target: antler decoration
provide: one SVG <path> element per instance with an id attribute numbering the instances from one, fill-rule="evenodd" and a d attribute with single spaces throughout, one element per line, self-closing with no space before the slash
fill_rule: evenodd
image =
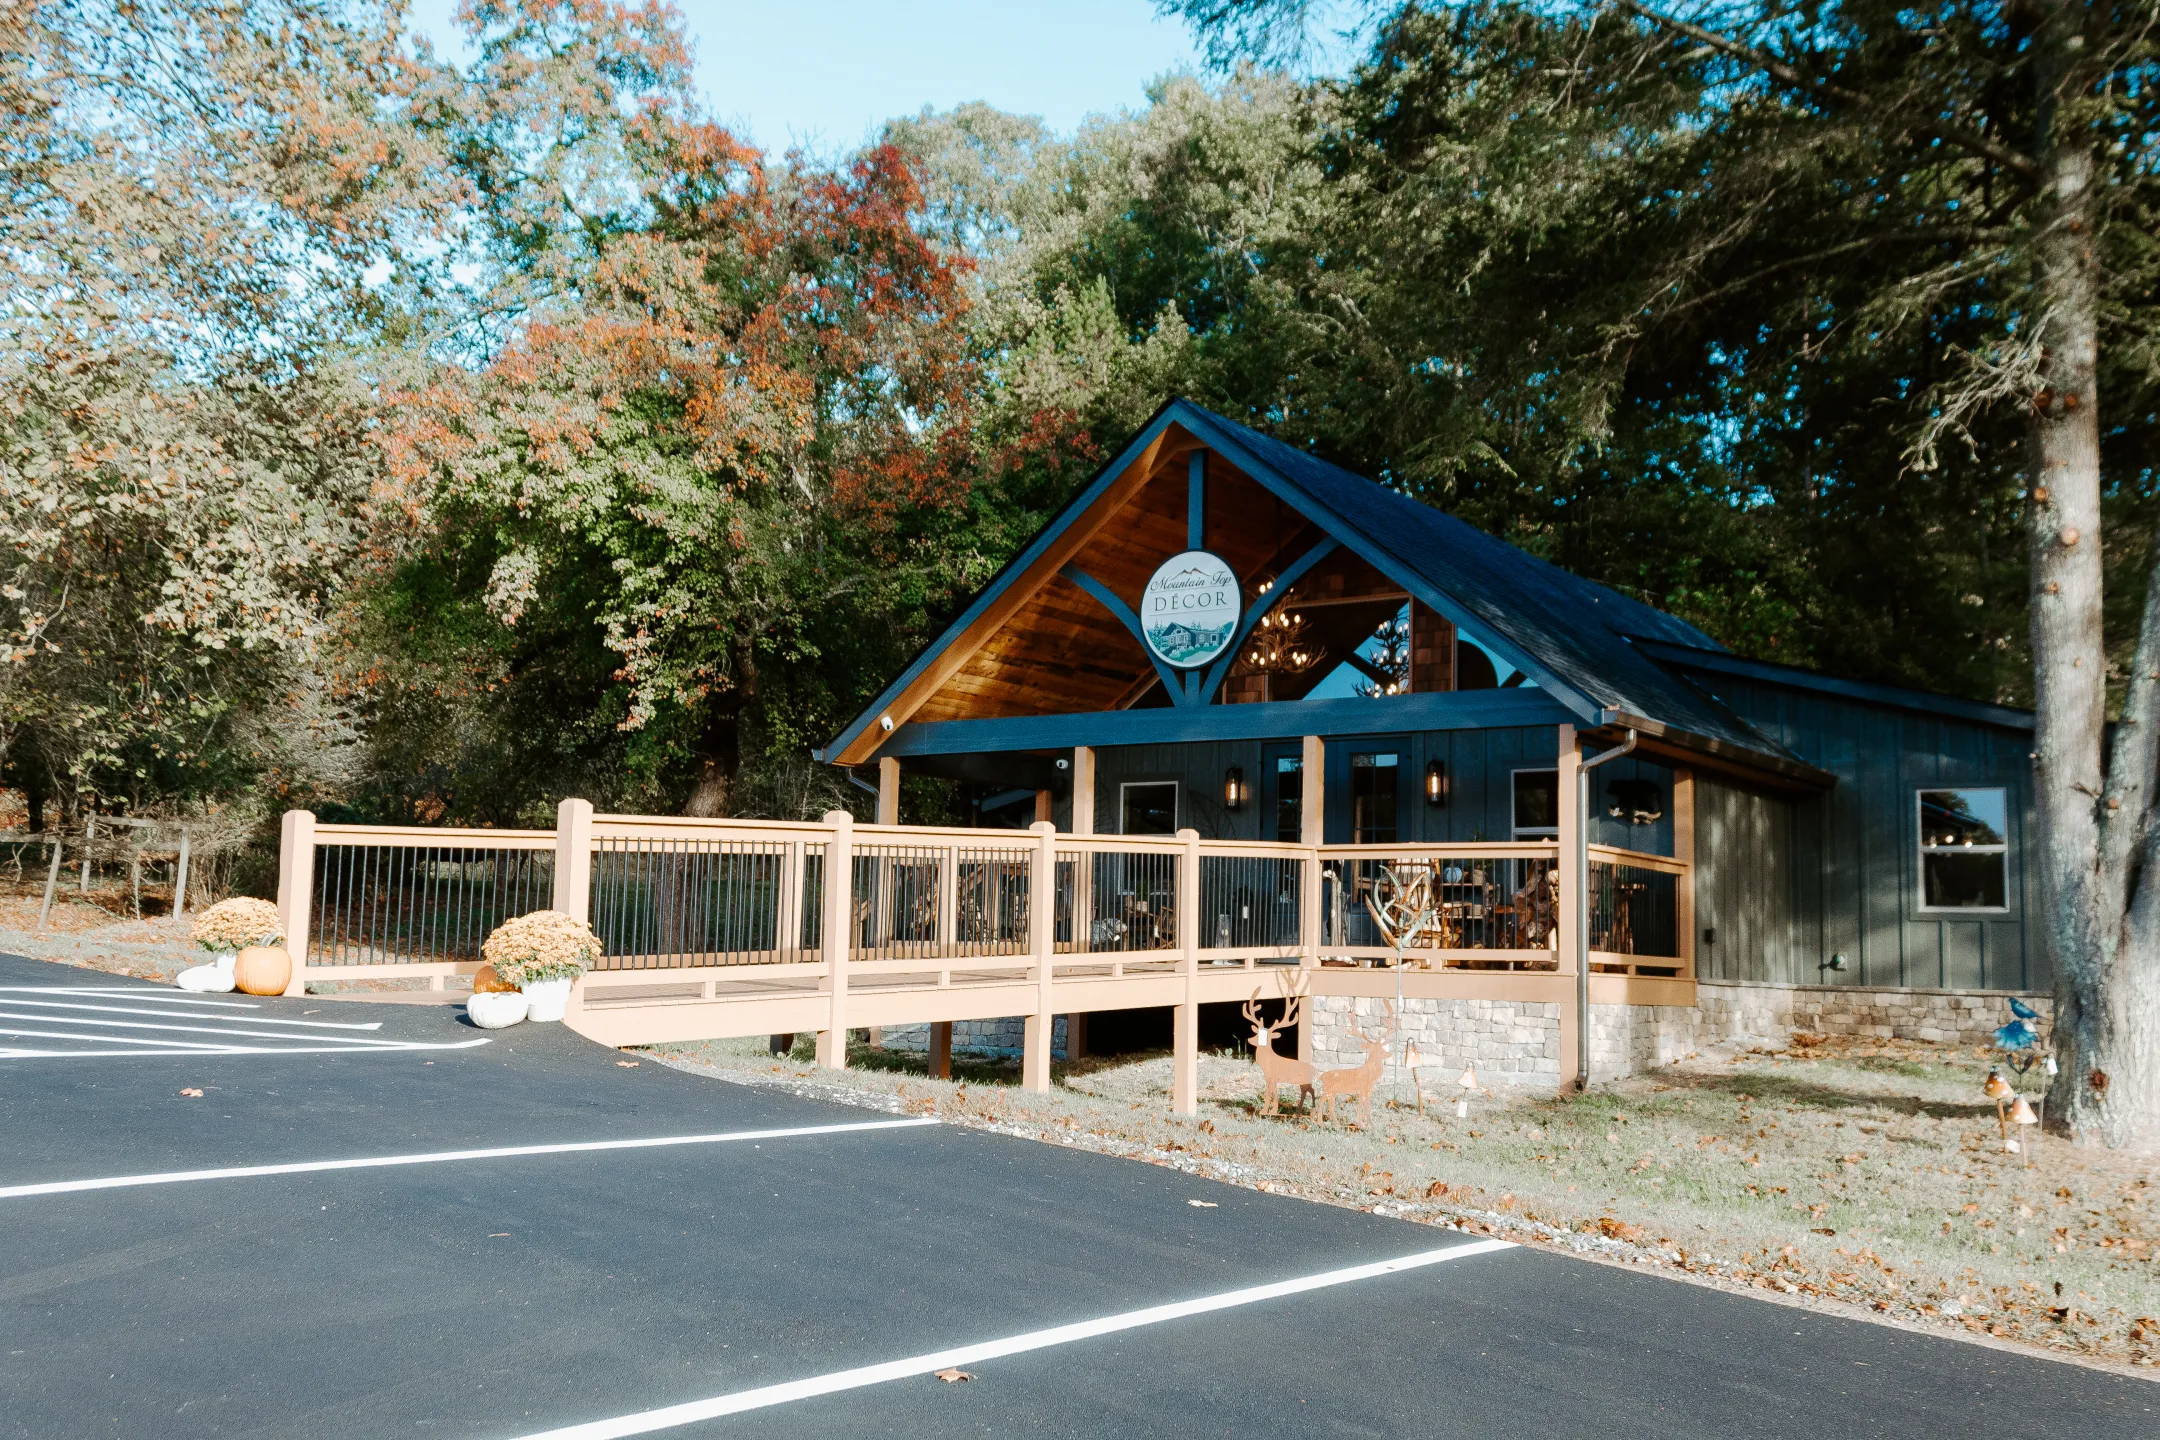
<path id="1" fill-rule="evenodd" d="M 1365 897 L 1365 904 L 1376 927 L 1400 959 L 1403 951 L 1414 945 L 1418 937 L 1433 926 L 1435 914 L 1432 892 L 1432 871 L 1425 867 L 1417 867 L 1405 872 L 1384 864 L 1379 877 L 1385 884 L 1375 884 Z M 1378 894 L 1383 888 L 1387 893 L 1383 899 Z"/>

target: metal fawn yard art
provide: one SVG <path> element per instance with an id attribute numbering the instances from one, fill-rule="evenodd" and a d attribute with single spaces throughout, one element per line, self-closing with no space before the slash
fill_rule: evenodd
<path id="1" fill-rule="evenodd" d="M 1382 1000 L 1387 1012 L 1387 1025 L 1376 1035 L 1354 1026 L 1352 1031 L 1365 1043 L 1366 1055 L 1358 1065 L 1319 1073 L 1317 1080 L 1319 1095 L 1318 1118 L 1324 1120 L 1338 1116 L 1341 1102 L 1355 1098 L 1360 1103 L 1360 1124 L 1369 1129 L 1372 1093 L 1382 1073 L 1397 1028 L 1395 1007 Z"/>
<path id="2" fill-rule="evenodd" d="M 1278 1115 L 1280 1086 L 1293 1084 L 1298 1087 L 1301 1108 L 1314 1098 L 1315 1069 L 1311 1062 L 1281 1055 L 1273 1049 L 1274 1039 L 1297 1023 L 1306 997 L 1296 992 L 1285 994 L 1285 1015 L 1278 1021 L 1269 1023 L 1260 1014 L 1260 992 L 1257 987 L 1241 1011 L 1254 1028 L 1252 1042 L 1261 1079 L 1259 1114 Z"/>
<path id="3" fill-rule="evenodd" d="M 1435 938 L 1442 946 L 1455 943 L 1457 937 L 1447 933 L 1434 884 L 1434 872 L 1429 864 L 1401 868 L 1384 864 L 1376 884 L 1366 897 L 1366 905 L 1373 922 L 1394 952 L 1397 1001 L 1389 1013 L 1390 1034 L 1394 1030 L 1401 1009 L 1404 952 L 1422 936 L 1437 931 Z M 1417 1090 L 1416 1076 L 1406 1047 L 1404 1072 L 1410 1079 L 1413 1091 Z M 1365 1092 L 1366 1108 L 1369 1113 L 1370 1085 Z M 1417 1097 L 1421 1114 L 1423 1098 L 1420 1090 Z"/>

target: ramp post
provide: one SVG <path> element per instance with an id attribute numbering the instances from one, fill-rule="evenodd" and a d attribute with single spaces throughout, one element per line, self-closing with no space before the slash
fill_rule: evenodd
<path id="1" fill-rule="evenodd" d="M 1051 1057 L 1054 1022 L 1052 997 L 1055 959 L 1056 837 L 1054 822 L 1039 819 L 1031 827 L 1035 842 L 1031 859 L 1028 925 L 1031 961 L 1036 979 L 1034 1012 L 1024 1020 L 1023 1083 L 1028 1090 L 1046 1093 L 1051 1087 Z"/>
<path id="2" fill-rule="evenodd" d="M 849 811 L 837 810 L 825 813 L 822 821 L 831 828 L 824 869 L 823 949 L 828 975 L 829 1013 L 826 1027 L 818 1031 L 816 1063 L 831 1068 L 846 1068 L 848 962 L 853 941 L 854 917 L 852 846 L 853 816 Z"/>
<path id="3" fill-rule="evenodd" d="M 1199 835 L 1190 827 L 1177 832 L 1182 848 L 1177 857 L 1176 902 L 1176 923 L 1184 998 L 1174 1009 L 1173 1040 L 1173 1111 L 1181 1116 L 1197 1114 L 1198 1018 L 1198 952 L 1201 931 L 1199 913 Z"/>
<path id="4" fill-rule="evenodd" d="M 314 864 L 316 817 L 308 810 L 287 810 L 282 821 L 277 903 L 285 947 L 291 960 L 290 978 L 284 995 L 304 996 Z"/>

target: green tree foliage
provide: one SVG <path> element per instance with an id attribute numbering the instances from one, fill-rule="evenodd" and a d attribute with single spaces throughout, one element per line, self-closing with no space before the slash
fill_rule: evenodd
<path id="1" fill-rule="evenodd" d="M 1944 0 L 1932 6 L 1783 4 L 1776 0 L 1613 0 L 1559 11 L 1481 5 L 1403 9 L 1345 96 L 1346 174 L 1364 174 L 1375 217 L 1351 233 L 1395 241 L 1387 255 L 1334 253 L 1338 273 L 1373 273 L 1425 242 L 1437 276 L 1464 265 L 1465 314 L 1517 346 L 1518 370 L 1464 364 L 1457 388 L 1497 377 L 1535 440 L 1574 428 L 1634 476 L 1671 464 L 1690 498 L 1725 482 L 1797 584 L 1770 573 L 1771 591 L 1792 596 L 1812 653 L 1973 693 L 2029 693 L 2034 706 L 2037 913 L 2057 974 L 2055 1122 L 2110 1144 L 2160 1145 L 2160 827 L 2152 823 L 2160 756 L 2160 571 L 2148 579 L 2160 367 L 2155 367 L 2160 31 L 2152 7 L 2095 0 Z M 1225 43 L 1273 43 L 1302 16 L 1290 0 L 1194 5 Z M 2002 661 L 2022 610 L 2030 665 Z M 2016 524 L 2027 563 L 1996 565 Z M 1443 365 L 1475 353 L 1467 337 L 1435 354 Z M 1976 634 L 1957 621 L 1954 598 L 1981 612 Z M 1581 554 L 1582 521 L 1555 553 Z M 1471 247 L 1443 243 L 1461 216 Z"/>
<path id="2" fill-rule="evenodd" d="M 14 783 L 70 809 L 230 791 L 273 765 L 303 762 L 309 728 L 268 719 L 319 713 L 309 669 L 370 474 L 367 399 L 352 357 L 373 332 L 382 299 L 365 281 L 370 267 L 426 231 L 438 202 L 424 143 L 404 125 L 406 103 L 424 75 L 399 47 L 394 9 L 265 2 L 224 7 L 34 0 L 0 12 L 0 86 L 9 122 L 0 132 L 0 566 L 0 763 Z"/>
<path id="3" fill-rule="evenodd" d="M 476 8 L 475 125 L 445 141 L 482 197 L 480 244 L 498 271 L 490 301 L 505 337 L 481 365 L 438 365 L 394 396 L 381 544 L 388 557 L 356 619 L 355 657 L 367 662 L 392 638 L 395 663 L 369 676 L 365 694 L 378 734 L 410 736 L 415 718 L 434 713 L 441 746 L 378 756 L 395 805 L 502 821 L 575 785 L 706 815 L 837 798 L 796 775 L 812 742 L 982 570 L 957 542 L 973 478 L 962 256 L 939 248 L 915 226 L 925 204 L 901 152 L 877 146 L 834 169 L 796 158 L 775 166 L 697 113 L 679 35 L 648 13 L 539 5 Z M 755 800 L 736 793 L 747 755 Z"/>

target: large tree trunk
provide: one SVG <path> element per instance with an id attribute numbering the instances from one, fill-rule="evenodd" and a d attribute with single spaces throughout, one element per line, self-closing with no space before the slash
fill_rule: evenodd
<path id="1" fill-rule="evenodd" d="M 2031 409 L 2031 617 L 2036 709 L 2034 801 L 2038 830 L 2030 861 L 2039 878 L 2041 935 L 2055 965 L 2054 1047 L 2059 1070 L 2050 1094 L 2049 1121 L 2084 1143 L 2148 1145 L 2160 1134 L 2160 985 L 2155 984 L 2154 898 L 2142 883 L 2152 748 L 2152 678 L 2134 675 L 2112 767 L 2104 764 L 2107 661 L 2102 626 L 2101 484 L 2097 396 L 2097 273 L 2092 220 L 2093 160 L 2084 135 L 2056 122 L 2054 99 L 2071 93 L 2078 6 L 2064 5 L 2051 14 L 2040 38 L 2045 225 L 2039 244 L 2041 383 Z M 2150 605 L 2138 653 L 2141 667 L 2160 667 L 2160 606 Z"/>

